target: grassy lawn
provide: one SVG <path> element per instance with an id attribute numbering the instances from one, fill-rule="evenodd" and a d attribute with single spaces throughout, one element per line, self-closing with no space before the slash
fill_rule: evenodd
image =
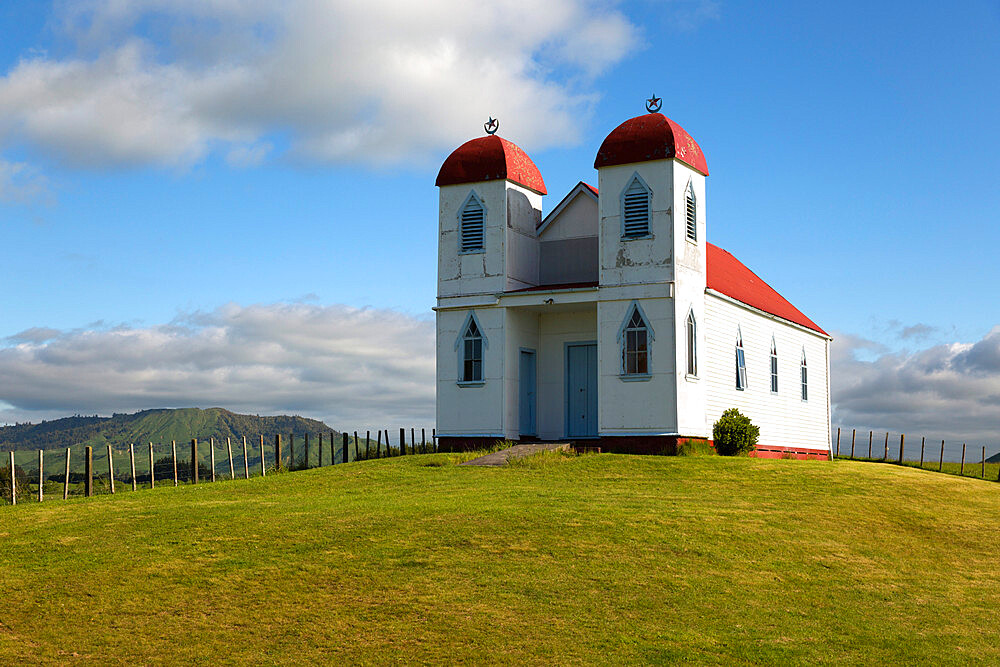
<path id="1" fill-rule="evenodd" d="M 260 478 L 0 508 L 0 663 L 198 663 L 572 662 L 829 663 L 1000 663 L 1000 484 L 887 465 L 704 457 L 552 456 L 498 469 L 455 467 L 456 455 L 438 454 L 364 462 Z"/>

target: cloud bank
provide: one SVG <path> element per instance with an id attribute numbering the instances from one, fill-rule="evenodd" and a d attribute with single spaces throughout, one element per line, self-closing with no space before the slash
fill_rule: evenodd
<path id="1" fill-rule="evenodd" d="M 235 166 L 259 165 L 278 140 L 297 158 L 327 163 L 390 165 L 424 160 L 477 134 L 488 114 L 501 118 L 501 132 L 535 150 L 576 141 L 580 124 L 596 98 L 590 86 L 593 78 L 623 59 L 641 41 L 638 29 L 612 4 L 586 0 L 494 0 L 488 3 L 436 0 L 422 2 L 330 0 L 81 0 L 56 3 L 55 32 L 69 44 L 68 56 L 29 55 L 0 78 L 0 142 L 23 143 L 66 164 L 85 167 L 157 166 L 186 167 L 218 150 Z"/>
<path id="2" fill-rule="evenodd" d="M 358 428 L 370 425 L 432 425 L 434 413 L 434 323 L 389 310 L 295 304 L 241 306 L 230 304 L 211 312 L 188 314 L 169 324 L 144 328 L 120 327 L 104 330 L 61 331 L 36 327 L 12 336 L 0 350 L 0 422 L 31 421 L 73 414 L 106 414 L 158 407 L 225 407 L 238 412 L 262 414 L 293 413 L 325 419 L 333 426 Z"/>

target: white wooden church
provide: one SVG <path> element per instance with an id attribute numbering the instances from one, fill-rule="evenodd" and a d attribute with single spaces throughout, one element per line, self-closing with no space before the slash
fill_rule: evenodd
<path id="1" fill-rule="evenodd" d="M 686 439 L 711 439 L 712 425 L 724 410 L 735 406 L 761 428 L 757 457 L 827 458 L 830 452 L 829 335 L 728 252 L 706 241 L 706 159 L 696 141 L 676 123 L 657 111 L 659 99 L 646 104 L 651 112 L 623 122 L 606 137 L 595 157 L 598 188 L 581 182 L 543 216 L 544 181 L 536 165 L 517 145 L 490 133 L 459 146 L 443 163 L 435 184 L 440 188 L 437 323 L 437 431 L 443 449 L 483 447 L 499 439 L 587 441 L 607 452 L 672 453 Z"/>

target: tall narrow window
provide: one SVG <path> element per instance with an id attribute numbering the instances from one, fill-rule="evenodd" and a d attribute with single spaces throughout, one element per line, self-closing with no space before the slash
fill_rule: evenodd
<path id="1" fill-rule="evenodd" d="M 648 342 L 649 334 L 647 325 L 638 309 L 633 307 L 631 316 L 624 330 L 623 361 L 623 375 L 645 375 L 649 373 L 648 356 Z"/>
<path id="2" fill-rule="evenodd" d="M 774 338 L 772 337 L 770 356 L 770 367 L 771 389 L 772 393 L 778 393 L 778 362 L 776 350 L 776 346 Z"/>
<path id="3" fill-rule="evenodd" d="M 688 239 L 692 241 L 697 241 L 697 209 L 695 195 L 693 189 L 692 181 L 689 181 L 685 193 L 686 234 Z"/>
<path id="4" fill-rule="evenodd" d="M 692 309 L 688 315 L 686 328 L 687 332 L 687 374 L 693 376 L 697 376 L 697 349 L 696 345 L 697 339 L 697 327 L 695 317 Z"/>
<path id="5" fill-rule="evenodd" d="M 460 244 L 462 252 L 475 252 L 484 250 L 484 224 L 485 212 L 482 204 L 474 193 L 469 196 L 460 213 L 460 231 L 461 239 Z"/>
<path id="6" fill-rule="evenodd" d="M 650 227 L 651 199 L 651 192 L 636 174 L 622 195 L 622 237 L 627 238 L 634 238 L 648 236 Z"/>
<path id="7" fill-rule="evenodd" d="M 463 337 L 463 358 L 462 381 L 467 382 L 481 382 L 483 378 L 483 338 L 474 318 L 470 318 Z"/>
<path id="8" fill-rule="evenodd" d="M 740 330 L 738 328 L 736 348 L 736 390 L 745 390 L 747 387 L 747 375 L 744 349 Z"/>
<path id="9" fill-rule="evenodd" d="M 808 390 L 807 369 L 807 365 L 804 347 L 803 349 L 801 363 L 801 397 L 803 401 L 808 400 Z"/>

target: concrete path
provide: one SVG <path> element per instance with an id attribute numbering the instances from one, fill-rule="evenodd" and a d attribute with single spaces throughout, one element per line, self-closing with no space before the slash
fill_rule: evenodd
<path id="1" fill-rule="evenodd" d="M 496 467 L 505 465 L 509 460 L 527 457 L 545 451 L 551 451 L 564 450 L 570 447 L 570 443 L 536 443 L 518 445 L 465 462 L 459 465 L 491 466 Z"/>

